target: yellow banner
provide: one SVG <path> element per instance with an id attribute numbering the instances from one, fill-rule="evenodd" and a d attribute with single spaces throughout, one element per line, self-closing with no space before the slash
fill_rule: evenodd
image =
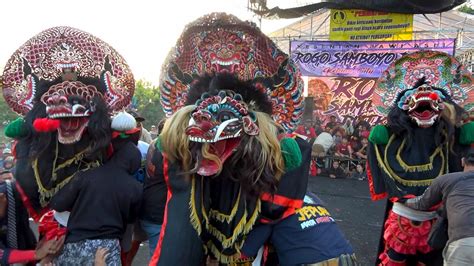
<path id="1" fill-rule="evenodd" d="M 335 9 L 331 9 L 330 30 L 330 34 L 329 39 L 332 41 L 379 41 L 410 40 L 412 39 L 413 25 L 413 14 L 403 14 L 374 11 L 350 9 L 339 10 Z"/>

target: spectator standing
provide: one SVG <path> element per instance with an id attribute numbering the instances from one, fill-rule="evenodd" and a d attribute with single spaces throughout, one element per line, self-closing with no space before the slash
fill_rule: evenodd
<path id="1" fill-rule="evenodd" d="M 353 152 L 352 148 L 348 140 L 347 136 L 343 136 L 341 141 L 342 142 L 336 145 L 335 156 L 345 158 L 352 158 L 352 154 Z"/>
<path id="2" fill-rule="evenodd" d="M 144 188 L 143 197 L 140 214 L 140 222 L 141 226 L 148 236 L 149 242 L 150 256 L 152 256 L 156 248 L 161 230 L 167 198 L 167 187 L 162 168 L 156 168 L 155 165 L 162 165 L 163 159 L 161 152 L 156 148 L 156 142 L 151 144 L 147 156 L 147 174 L 144 183 Z"/>
<path id="3" fill-rule="evenodd" d="M 331 115 L 330 118 L 329 122 L 326 123 L 326 128 L 328 128 L 332 130 L 333 129 L 338 125 L 336 118 L 336 116 L 335 115 Z"/>
<path id="4" fill-rule="evenodd" d="M 145 117 L 144 119 L 138 112 L 130 110 L 129 112 L 135 119 L 137 128 L 139 128 L 141 132 L 140 135 L 140 140 L 149 144 L 152 142 L 152 138 L 150 133 L 149 133 L 147 129 L 144 128 L 142 123 L 145 121 Z"/>
<path id="5" fill-rule="evenodd" d="M 158 130 L 156 126 L 154 125 L 152 125 L 150 129 L 150 134 L 153 141 L 158 135 Z"/>
<path id="6" fill-rule="evenodd" d="M 361 133 L 361 138 L 362 138 L 357 150 L 355 153 L 356 158 L 362 160 L 366 160 L 367 158 L 367 154 L 368 138 L 370 133 L 367 131 L 365 131 Z"/>
<path id="7" fill-rule="evenodd" d="M 347 135 L 352 135 L 354 132 L 353 121 L 351 117 L 348 117 L 346 121 L 342 127 L 345 129 Z"/>
<path id="8" fill-rule="evenodd" d="M 424 211 L 428 210 L 442 203 L 443 203 L 446 210 L 448 223 L 448 242 L 443 252 L 444 261 L 444 265 L 466 266 L 470 265 L 474 265 L 474 170 L 474 148 L 471 147 L 467 154 L 462 160 L 464 167 L 464 172 L 452 173 L 437 177 L 421 196 L 407 200 L 406 205 L 411 208 Z"/>

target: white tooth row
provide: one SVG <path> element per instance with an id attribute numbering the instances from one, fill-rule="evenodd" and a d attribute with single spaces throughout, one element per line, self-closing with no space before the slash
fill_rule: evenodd
<path id="1" fill-rule="evenodd" d="M 223 137 L 218 138 L 217 142 L 218 141 L 226 139 L 234 138 L 234 136 L 227 136 Z"/>
<path id="2" fill-rule="evenodd" d="M 432 99 L 428 97 L 422 97 L 417 99 L 416 98 L 416 102 L 423 101 L 432 101 Z"/>
<path id="3" fill-rule="evenodd" d="M 61 68 L 65 68 L 76 67 L 77 65 L 77 63 L 71 63 L 67 64 L 57 64 L 57 66 Z"/>
<path id="4" fill-rule="evenodd" d="M 213 60 L 212 64 L 213 63 L 216 63 L 222 65 L 229 66 L 227 65 L 238 64 L 239 62 L 239 60 L 225 61 L 217 60 Z"/>
<path id="5" fill-rule="evenodd" d="M 77 115 L 62 113 L 64 114 L 57 114 L 49 115 L 49 118 L 53 118 L 54 119 L 58 118 L 73 117 L 84 117 L 84 115 L 80 114 L 82 115 Z"/>
<path id="6" fill-rule="evenodd" d="M 189 137 L 189 140 L 194 142 L 205 143 L 210 143 L 213 141 L 205 139 L 196 137 Z"/>

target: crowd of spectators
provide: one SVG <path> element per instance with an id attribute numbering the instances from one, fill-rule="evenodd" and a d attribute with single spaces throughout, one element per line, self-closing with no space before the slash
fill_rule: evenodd
<path id="1" fill-rule="evenodd" d="M 318 117 L 311 121 L 306 121 L 298 127 L 296 133 L 306 138 L 312 145 L 312 161 L 311 174 L 326 176 L 332 178 L 352 178 L 362 180 L 366 179 L 365 165 L 367 157 L 367 153 L 368 139 L 371 127 L 370 124 L 361 117 L 355 118 L 347 117 L 342 121 L 338 121 L 337 116 L 330 116 L 328 121 L 324 123 Z"/>
<path id="2" fill-rule="evenodd" d="M 15 170 L 15 159 L 12 152 L 13 147 L 13 143 L 11 142 L 6 143 L 2 142 L 1 144 L 0 142 L 0 181 L 9 180 L 13 179 L 13 175 Z"/>

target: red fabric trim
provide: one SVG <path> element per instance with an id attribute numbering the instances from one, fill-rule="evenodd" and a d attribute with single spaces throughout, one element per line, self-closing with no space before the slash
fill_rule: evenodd
<path id="1" fill-rule="evenodd" d="M 61 226 L 56 220 L 54 217 L 54 211 L 49 211 L 41 217 L 40 221 L 38 225 L 38 230 L 40 234 L 45 236 L 46 240 L 49 240 L 58 239 L 66 234 L 67 230 L 66 228 Z"/>
<path id="2" fill-rule="evenodd" d="M 18 141 L 16 140 L 15 140 L 12 145 L 12 150 L 11 148 L 12 152 L 12 154 L 16 160 L 17 158 L 17 151 L 16 149 Z"/>
<path id="3" fill-rule="evenodd" d="M 115 129 L 112 133 L 112 137 L 113 139 L 117 137 L 122 133 L 125 133 L 127 135 L 132 135 L 138 132 L 139 130 L 140 132 L 140 128 L 134 128 L 130 130 L 129 130 L 122 132 L 124 131 L 115 131 Z"/>
<path id="4" fill-rule="evenodd" d="M 272 203 L 280 206 L 296 208 L 301 208 L 303 205 L 303 200 L 301 199 L 293 199 L 280 195 L 274 194 L 276 195 L 272 195 L 269 193 L 264 193 L 259 197 L 264 201 L 270 202 Z"/>
<path id="5" fill-rule="evenodd" d="M 370 167 L 368 162 L 366 162 L 366 170 L 369 186 L 369 187 L 371 198 L 374 201 L 383 199 L 387 197 L 389 193 L 385 192 L 378 194 L 375 191 L 373 182 L 373 178 Z"/>
<path id="6" fill-rule="evenodd" d="M 36 259 L 35 250 L 13 250 L 15 249 L 11 250 L 8 258 L 8 262 L 9 264 L 22 263 L 26 263 L 34 261 L 36 261 Z"/>
<path id="7" fill-rule="evenodd" d="M 172 191 L 170 186 L 168 173 L 169 165 L 165 155 L 163 153 L 163 168 L 164 178 L 167 185 L 168 191 L 167 196 L 167 200 L 165 208 L 163 223 L 161 228 L 159 240 L 157 246 L 151 259 L 149 263 L 149 266 L 153 266 L 158 265 L 159 259 L 160 258 L 163 239 L 166 232 L 166 228 L 168 220 L 168 206 L 169 202 L 172 197 Z"/>
<path id="8" fill-rule="evenodd" d="M 266 264 L 268 260 L 269 251 L 269 247 L 268 244 L 266 245 L 264 245 L 264 249 L 262 255 L 262 260 L 261 265 L 266 265 Z"/>
<path id="9" fill-rule="evenodd" d="M 32 217 L 35 222 L 38 223 L 40 219 L 48 210 L 46 209 L 41 212 L 42 213 L 37 213 L 33 208 L 29 199 L 22 188 L 21 187 L 17 181 L 15 184 L 18 192 L 22 201 L 30 216 L 31 217 Z"/>
<path id="10" fill-rule="evenodd" d="M 52 132 L 56 131 L 59 127 L 60 125 L 60 121 L 55 119 L 43 118 L 38 118 L 34 120 L 33 125 L 35 131 L 40 132 Z"/>

